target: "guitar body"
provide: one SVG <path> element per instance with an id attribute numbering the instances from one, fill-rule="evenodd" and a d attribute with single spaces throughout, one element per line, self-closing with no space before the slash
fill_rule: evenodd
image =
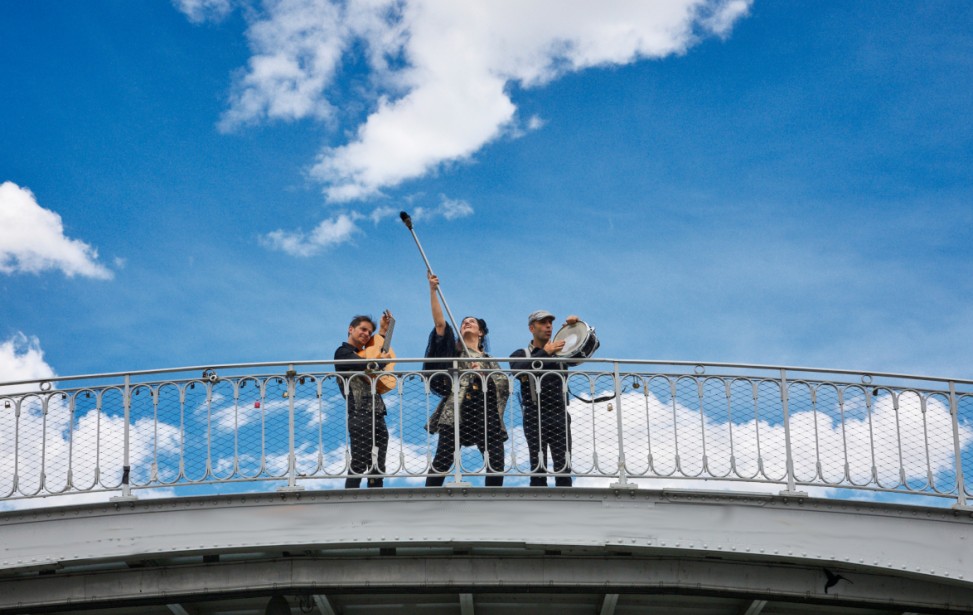
<path id="1" fill-rule="evenodd" d="M 363 349 L 357 352 L 359 356 L 367 360 L 379 360 L 383 348 L 387 348 L 390 357 L 394 358 L 395 354 L 393 350 L 387 346 L 385 338 L 381 335 L 375 333 Z M 394 376 L 388 374 L 377 376 L 376 387 L 377 394 L 384 394 L 395 388 L 397 380 Z M 395 362 L 387 364 L 382 371 L 389 372 L 394 370 Z"/>

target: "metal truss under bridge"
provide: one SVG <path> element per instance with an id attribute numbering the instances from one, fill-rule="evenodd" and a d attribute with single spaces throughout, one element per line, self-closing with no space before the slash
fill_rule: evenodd
<path id="1" fill-rule="evenodd" d="M 969 503 L 973 465 L 973 382 L 923 376 L 755 365 L 593 360 L 565 371 L 543 369 L 482 371 L 457 358 L 449 371 L 423 372 L 420 359 L 398 359 L 394 379 L 336 371 L 334 362 L 217 365 L 0 383 L 0 613 L 186 614 L 427 612 L 432 613 L 625 613 L 856 614 L 973 612 L 973 508 Z M 372 413 L 365 469 L 355 468 L 346 399 L 356 378 L 374 396 L 380 382 L 392 388 L 380 398 L 386 414 Z M 554 390 L 567 402 L 561 429 L 548 428 L 546 412 L 525 411 L 521 395 Z M 442 399 L 436 392 L 451 392 L 455 421 L 433 435 L 427 428 Z M 347 489 L 345 480 L 362 475 L 384 482 L 384 489 Z M 546 472 L 574 483 L 571 487 L 527 487 Z M 497 399 L 500 427 L 466 408 L 487 406 Z M 448 469 L 432 465 L 442 437 L 450 454 Z M 443 487 L 422 487 L 428 477 L 446 474 Z M 388 435 L 387 443 L 374 440 L 378 420 Z M 532 454 L 543 436 L 545 455 Z"/>

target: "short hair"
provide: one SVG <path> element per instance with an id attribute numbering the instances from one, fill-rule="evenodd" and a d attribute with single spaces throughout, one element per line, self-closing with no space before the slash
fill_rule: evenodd
<path id="1" fill-rule="evenodd" d="M 349 326 L 350 328 L 354 328 L 363 322 L 369 322 L 372 326 L 372 330 L 375 331 L 377 327 L 374 321 L 371 316 L 367 315 L 357 315 L 353 317 L 353 318 Z"/>

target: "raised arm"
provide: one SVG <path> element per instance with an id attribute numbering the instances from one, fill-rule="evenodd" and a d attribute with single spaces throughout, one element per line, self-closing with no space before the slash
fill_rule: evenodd
<path id="1" fill-rule="evenodd" d="M 440 303 L 437 292 L 439 284 L 438 276 L 435 276 L 431 271 L 427 271 L 427 277 L 429 282 L 430 290 L 431 311 L 434 322 L 435 331 L 438 336 L 442 336 L 445 333 L 446 323 Z"/>

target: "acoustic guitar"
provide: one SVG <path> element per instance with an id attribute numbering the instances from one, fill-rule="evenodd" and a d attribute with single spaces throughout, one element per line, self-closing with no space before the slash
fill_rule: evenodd
<path id="1" fill-rule="evenodd" d="M 360 357 L 370 360 L 378 360 L 382 353 L 389 352 L 389 357 L 394 358 L 395 354 L 390 345 L 394 328 L 395 320 L 389 310 L 385 310 L 383 316 L 388 318 L 389 324 L 385 337 L 377 333 L 372 336 L 363 349 L 357 352 Z M 377 376 L 376 389 L 377 394 L 384 394 L 395 388 L 397 380 L 394 376 L 386 374 Z M 395 362 L 387 364 L 381 372 L 389 372 L 394 370 Z"/>

